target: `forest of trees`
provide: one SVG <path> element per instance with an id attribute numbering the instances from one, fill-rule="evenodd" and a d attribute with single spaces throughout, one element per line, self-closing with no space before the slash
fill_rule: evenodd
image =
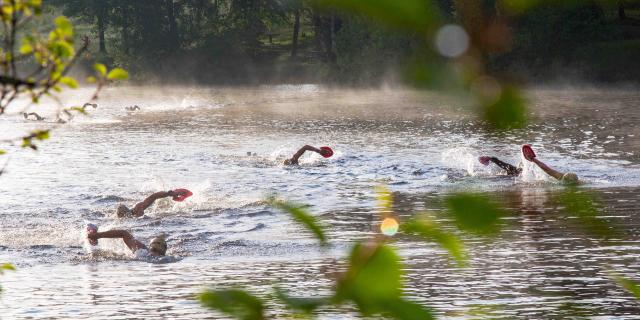
<path id="1" fill-rule="evenodd" d="M 358 15 L 348 14 L 320 5 L 324 1 L 284 0 L 52 0 L 45 3 L 49 10 L 68 16 L 91 37 L 93 53 L 110 65 L 126 68 L 139 80 L 166 82 L 235 84 L 240 83 L 291 82 L 315 82 L 361 84 L 374 84 L 395 78 L 400 67 L 425 48 L 418 38 L 410 34 L 385 29 Z M 622 0 L 606 2 L 570 1 L 571 5 L 541 5 L 516 17 L 505 19 L 511 32 L 508 48 L 488 53 L 486 59 L 491 70 L 516 79 L 540 82 L 551 80 L 579 80 L 603 82 L 639 81 L 640 57 L 640 0 Z M 460 22 L 463 16 L 457 12 L 456 0 L 437 0 L 442 22 Z M 481 14 L 488 23 L 503 14 L 497 0 L 483 0 Z"/>

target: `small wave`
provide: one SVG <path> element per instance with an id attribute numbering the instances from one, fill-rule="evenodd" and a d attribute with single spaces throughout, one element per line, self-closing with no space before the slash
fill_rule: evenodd
<path id="1" fill-rule="evenodd" d="M 128 200 L 126 199 L 118 196 L 112 195 L 108 195 L 110 196 L 105 196 L 98 199 L 93 202 L 95 204 L 111 203 L 116 202 L 122 202 Z"/>
<path id="2" fill-rule="evenodd" d="M 53 245 L 47 245 L 41 244 L 39 245 L 32 245 L 28 247 L 29 249 L 38 250 L 44 250 L 53 249 L 57 247 Z"/>
<path id="3" fill-rule="evenodd" d="M 258 223 L 256 226 L 250 229 L 245 231 L 246 232 L 250 232 L 259 230 L 263 229 L 267 227 L 266 225 L 262 223 Z"/>

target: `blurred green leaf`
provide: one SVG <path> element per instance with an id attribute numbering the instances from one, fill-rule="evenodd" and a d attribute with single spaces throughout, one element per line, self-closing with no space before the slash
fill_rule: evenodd
<path id="1" fill-rule="evenodd" d="M 76 107 L 78 106 L 69 108 L 69 110 L 75 111 L 79 113 L 84 114 L 86 115 L 87 113 L 86 109 L 82 107 Z"/>
<path id="2" fill-rule="evenodd" d="M 14 271 L 16 270 L 14 266 L 13 265 L 8 263 L 5 263 L 0 265 L 0 272 L 2 272 L 4 270 L 9 270 Z"/>
<path id="3" fill-rule="evenodd" d="M 219 290 L 215 291 L 209 290 L 199 295 L 199 300 L 205 307 L 225 313 L 238 319 L 251 320 L 260 320 L 265 319 L 264 314 L 264 306 L 262 301 L 256 297 L 245 291 L 237 289 L 228 289 L 224 290 Z"/>
<path id="4" fill-rule="evenodd" d="M 433 6 L 431 1 L 415 0 L 404 0 L 400 1 L 394 0 L 315 0 L 322 6 L 330 7 L 344 10 L 368 16 L 379 22 L 387 25 L 393 27 L 405 29 L 421 33 L 426 33 L 435 24 L 438 13 L 437 7 Z"/>
<path id="5" fill-rule="evenodd" d="M 96 83 L 97 81 L 96 77 L 92 76 L 88 76 L 90 77 L 87 77 L 86 81 L 89 83 Z"/>
<path id="6" fill-rule="evenodd" d="M 368 245 L 357 243 L 353 248 L 350 256 L 348 270 L 339 281 L 336 289 L 335 302 L 340 303 L 346 301 L 352 301 L 357 305 L 361 315 L 370 316 L 374 314 L 382 314 L 389 315 L 396 319 L 431 319 L 431 313 L 419 304 L 406 301 L 402 299 L 402 267 L 400 259 L 393 249 L 381 243 Z"/>
<path id="7" fill-rule="evenodd" d="M 107 69 L 105 65 L 100 63 L 96 63 L 95 65 L 94 63 L 94 68 L 98 73 L 98 74 L 102 76 L 106 76 L 107 72 Z"/>
<path id="8" fill-rule="evenodd" d="M 336 292 L 336 296 L 339 300 L 346 299 L 351 300 L 357 304 L 361 312 L 365 315 L 370 315 L 377 312 L 381 312 L 380 304 L 389 300 L 397 300 L 401 295 L 401 278 L 402 272 L 399 258 L 392 249 L 382 244 L 374 245 L 364 245 L 357 243 L 353 248 L 350 256 L 348 269 L 346 275 L 339 283 Z"/>
<path id="9" fill-rule="evenodd" d="M 57 30 L 59 30 L 63 36 L 72 36 L 73 34 L 73 26 L 71 22 L 64 16 L 58 16 L 55 20 L 55 25 L 57 26 Z"/>
<path id="10" fill-rule="evenodd" d="M 78 84 L 76 80 L 73 78 L 65 76 L 65 77 L 60 78 L 60 82 L 66 85 L 71 88 L 78 88 Z"/>
<path id="11" fill-rule="evenodd" d="M 630 279 L 628 279 L 622 276 L 617 274 L 613 274 L 613 278 L 615 281 L 617 283 L 632 294 L 636 299 L 640 300 L 640 284 Z"/>
<path id="12" fill-rule="evenodd" d="M 284 201 L 274 200 L 276 199 L 272 198 L 268 200 L 271 205 L 290 214 L 295 220 L 305 226 L 308 230 L 312 232 L 319 241 L 322 246 L 326 246 L 328 244 L 324 229 L 318 222 L 314 216 L 307 212 L 303 206 Z"/>
<path id="13" fill-rule="evenodd" d="M 50 138 L 49 131 L 50 130 L 37 130 L 32 133 L 35 139 L 36 138 L 38 140 L 45 140 Z"/>
<path id="14" fill-rule="evenodd" d="M 392 194 L 388 188 L 384 186 L 378 186 L 375 188 L 378 205 L 381 209 L 382 208 L 387 211 L 392 211 L 393 202 L 393 198 Z"/>
<path id="15" fill-rule="evenodd" d="M 455 260 L 458 266 L 462 267 L 466 265 L 467 259 L 463 243 L 456 235 L 445 231 L 434 221 L 424 216 L 411 219 L 401 224 L 400 229 L 405 233 L 417 236 L 429 241 L 433 241 L 449 252 L 449 253 Z"/>
<path id="16" fill-rule="evenodd" d="M 109 72 L 107 76 L 107 79 L 112 80 L 124 80 L 128 79 L 129 75 L 128 72 L 121 68 L 115 68 Z"/>
<path id="17" fill-rule="evenodd" d="M 447 197 L 445 201 L 448 208 L 448 212 L 453 216 L 457 225 L 461 230 L 483 235 L 487 235 L 496 233 L 500 230 L 501 224 L 500 217 L 505 216 L 506 212 L 500 208 L 487 197 L 482 195 L 466 193 L 462 193 Z"/>
<path id="18" fill-rule="evenodd" d="M 415 302 L 409 301 L 402 299 L 396 299 L 398 300 L 389 301 L 383 304 L 384 309 L 386 310 L 385 313 L 395 319 L 410 320 L 424 320 L 435 319 L 431 311 L 425 308 L 421 305 Z"/>
<path id="19" fill-rule="evenodd" d="M 586 231 L 595 236 L 607 238 L 612 237 L 617 235 L 617 231 L 605 220 L 598 217 L 600 214 L 599 205 L 595 200 L 595 195 L 589 193 L 585 190 L 581 190 L 574 187 L 569 187 L 558 196 L 558 202 L 564 207 L 564 211 L 566 214 L 573 215 L 578 218 L 580 226 L 586 229 Z"/>
<path id="20" fill-rule="evenodd" d="M 3 155 L 7 153 L 5 150 L 0 150 L 0 155 Z"/>
<path id="21" fill-rule="evenodd" d="M 23 43 L 19 49 L 19 52 L 22 54 L 28 54 L 34 51 L 33 46 L 29 43 Z"/>
<path id="22" fill-rule="evenodd" d="M 280 288 L 275 288 L 276 297 L 292 309 L 306 313 L 310 313 L 318 308 L 331 302 L 330 298 L 325 297 L 323 298 L 303 298 L 291 297 Z"/>
<path id="23" fill-rule="evenodd" d="M 525 126 L 527 121 L 526 116 L 527 111 L 524 99 L 523 99 L 519 90 L 512 86 L 503 87 L 498 100 L 495 102 L 484 106 L 484 118 L 492 128 L 499 130 L 521 128 Z"/>

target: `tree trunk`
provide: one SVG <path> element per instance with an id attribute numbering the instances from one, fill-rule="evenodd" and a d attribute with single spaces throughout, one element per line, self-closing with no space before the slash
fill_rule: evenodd
<path id="1" fill-rule="evenodd" d="M 175 17 L 175 11 L 174 4 L 173 0 L 166 0 L 166 4 L 168 23 L 168 38 L 170 46 L 175 47 L 178 45 L 178 41 L 177 24 Z"/>
<path id="2" fill-rule="evenodd" d="M 129 25 L 129 17 L 128 12 L 126 7 L 124 7 L 122 13 L 122 23 L 121 30 L 122 38 L 123 50 L 127 55 L 130 51 L 129 49 L 131 44 L 130 38 Z"/>
<path id="3" fill-rule="evenodd" d="M 620 20 L 623 20 L 627 18 L 625 11 L 624 5 L 623 1 L 618 1 L 618 15 Z"/>
<path id="4" fill-rule="evenodd" d="M 300 24 L 300 9 L 296 8 L 295 14 L 293 31 L 292 44 L 291 57 L 294 58 L 297 56 L 298 47 L 298 43 Z"/>
<path id="5" fill-rule="evenodd" d="M 97 16 L 98 31 L 99 39 L 99 52 L 105 54 L 106 54 L 105 35 L 105 20 L 106 12 L 105 8 L 101 5 L 98 9 Z"/>

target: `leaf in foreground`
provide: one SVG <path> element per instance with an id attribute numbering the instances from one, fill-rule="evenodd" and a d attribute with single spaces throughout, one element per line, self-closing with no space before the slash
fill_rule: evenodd
<path id="1" fill-rule="evenodd" d="M 232 316 L 238 319 L 249 320 L 260 320 L 265 319 L 264 314 L 264 305 L 261 300 L 247 292 L 239 289 L 226 289 L 224 290 L 216 290 L 218 291 L 209 290 L 199 295 L 199 299 L 202 305 L 208 308 L 222 312 Z"/>
<path id="2" fill-rule="evenodd" d="M 630 279 L 628 279 L 620 275 L 614 273 L 613 278 L 620 286 L 621 286 L 633 295 L 636 299 L 640 300 L 640 284 Z"/>
<path id="3" fill-rule="evenodd" d="M 318 222 L 316 218 L 308 212 L 303 206 L 295 204 L 288 202 L 271 199 L 268 200 L 271 205 L 290 214 L 293 218 L 295 220 L 305 226 L 308 230 L 312 232 L 317 239 L 319 240 L 321 245 L 324 246 L 328 244 L 324 229 Z"/>
<path id="4" fill-rule="evenodd" d="M 279 299 L 285 304 L 292 309 L 306 313 L 310 313 L 322 306 L 330 303 L 330 298 L 323 297 L 319 298 L 306 298 L 292 297 L 288 295 L 285 291 L 280 288 L 275 288 L 275 293 L 277 298 Z"/>
<path id="5" fill-rule="evenodd" d="M 467 256 L 464 247 L 463 242 L 455 235 L 442 229 L 436 222 L 426 217 L 418 217 L 407 221 L 401 224 L 401 230 L 406 233 L 420 237 L 428 241 L 433 241 L 449 252 L 459 266 L 462 267 L 466 265 L 467 261 Z"/>
<path id="6" fill-rule="evenodd" d="M 446 203 L 450 214 L 452 214 L 458 227 L 462 230 L 482 235 L 494 234 L 500 231 L 501 224 L 500 218 L 506 215 L 506 212 L 491 201 L 488 197 L 476 194 L 466 193 L 461 193 L 446 198 Z"/>
<path id="7" fill-rule="evenodd" d="M 526 116 L 526 104 L 519 91 L 514 86 L 507 86 L 502 89 L 499 99 L 495 102 L 484 106 L 484 118 L 493 129 L 502 130 L 521 128 L 525 126 L 527 121 Z"/>
<path id="8" fill-rule="evenodd" d="M 402 267 L 400 259 L 393 249 L 383 244 L 365 245 L 357 243 L 351 253 L 347 272 L 338 284 L 335 298 L 336 302 L 350 301 L 356 304 L 361 314 L 365 316 L 370 316 L 374 314 L 385 314 L 397 319 L 431 319 L 431 312 L 419 304 L 406 301 L 402 298 Z"/>

